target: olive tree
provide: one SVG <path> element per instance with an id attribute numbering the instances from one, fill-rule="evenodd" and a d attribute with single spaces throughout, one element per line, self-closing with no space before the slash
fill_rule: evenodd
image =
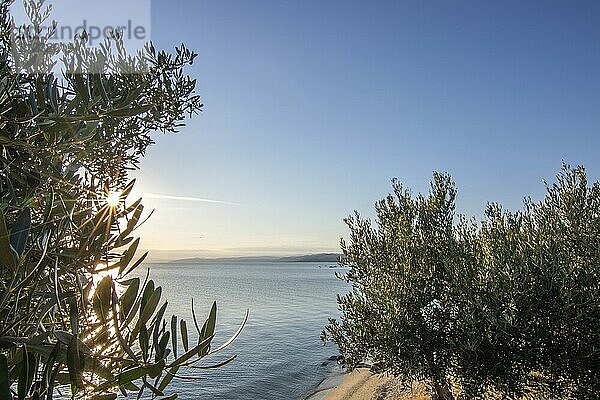
<path id="1" fill-rule="evenodd" d="M 351 292 L 337 298 L 342 314 L 341 323 L 333 319 L 326 332 L 339 347 L 350 367 L 354 367 L 371 357 L 377 370 L 391 372 L 411 380 L 429 379 L 439 399 L 451 398 L 449 377 L 450 378 L 453 355 L 452 343 L 456 316 L 449 288 L 465 255 L 459 237 L 460 231 L 454 227 L 456 190 L 448 175 L 435 174 L 430 193 L 413 198 L 409 190 L 394 179 L 393 184 L 394 193 L 376 204 L 377 226 L 356 214 L 345 221 L 350 229 L 349 244 L 342 240 L 343 263 L 351 268 L 344 278 L 353 285 Z"/>
<path id="2" fill-rule="evenodd" d="M 565 164 L 555 183 L 546 187 L 546 196 L 539 203 L 526 198 L 522 211 L 508 212 L 495 203 L 488 207 L 487 216 L 478 233 L 479 249 L 479 286 L 461 288 L 456 297 L 466 292 L 470 296 L 462 305 L 464 313 L 461 319 L 461 339 L 470 346 L 463 347 L 459 364 L 461 375 L 470 381 L 469 387 L 488 386 L 514 396 L 539 392 L 555 398 L 595 398 L 600 391 L 600 252 L 600 185 L 596 183 L 590 186 L 583 167 L 572 168 Z"/>
<path id="3" fill-rule="evenodd" d="M 343 261 L 351 269 L 343 278 L 353 285 L 350 293 L 338 296 L 341 319 L 332 319 L 323 336 L 336 342 L 351 369 L 368 359 L 376 372 L 389 372 L 408 380 L 424 380 L 430 383 L 435 399 L 452 399 L 456 394 L 469 399 L 493 395 L 511 398 L 534 394 L 547 398 L 595 398 L 600 388 L 600 184 L 588 185 L 584 167 L 572 168 L 565 164 L 554 185 L 547 185 L 547 195 L 538 203 L 526 198 L 523 210 L 510 213 L 497 204 L 488 205 L 485 220 L 479 224 L 455 214 L 455 186 L 447 175 L 435 174 L 429 194 L 413 197 L 398 181 L 393 182 L 394 193 L 376 204 L 377 225 L 356 215 L 346 220 L 350 230 L 349 243 L 342 241 Z"/>
<path id="4" fill-rule="evenodd" d="M 51 399 L 57 388 L 66 385 L 74 397 L 106 399 L 118 397 L 115 391 L 142 393 L 147 390 L 153 397 L 165 396 L 165 390 L 181 368 L 192 365 L 218 350 L 211 346 L 215 328 L 216 304 L 212 306 L 204 324 L 199 324 L 192 305 L 194 332 L 189 334 L 186 321 L 173 316 L 167 324 L 167 303 L 161 300 L 162 289 L 146 276 L 144 280 L 129 274 L 143 262 L 147 254 L 138 255 L 139 238 L 132 236 L 144 217 L 141 199 L 130 199 L 134 183 L 128 176 L 151 143 L 152 131 L 173 132 L 181 128 L 184 118 L 200 112 L 203 104 L 195 90 L 196 82 L 184 73 L 185 66 L 192 63 L 197 55 L 181 45 L 173 55 L 147 44 L 144 51 L 133 57 L 124 54 L 118 37 L 108 40 L 86 58 L 76 57 L 86 41 L 85 35 L 78 37 L 63 54 L 64 73 L 57 76 L 50 71 L 31 73 L 19 57 L 34 54 L 17 52 L 10 36 L 14 26 L 9 13 L 10 1 L 4 1 L 0 7 L 0 399 Z M 42 1 L 27 0 L 26 5 L 35 34 L 21 39 L 21 50 L 46 45 L 37 64 L 51 68 L 56 61 L 57 52 L 39 28 L 48 15 Z M 122 72 L 140 63 L 145 67 L 143 74 Z"/>

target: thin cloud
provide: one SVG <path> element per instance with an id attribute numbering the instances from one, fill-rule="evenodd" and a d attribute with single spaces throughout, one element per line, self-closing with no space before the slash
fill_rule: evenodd
<path id="1" fill-rule="evenodd" d="M 233 205 L 240 205 L 239 203 L 227 201 L 211 199 L 202 198 L 198 197 L 176 196 L 143 192 L 145 193 L 141 193 L 142 198 L 143 197 L 149 198 L 170 200 L 200 202 L 216 204 Z"/>

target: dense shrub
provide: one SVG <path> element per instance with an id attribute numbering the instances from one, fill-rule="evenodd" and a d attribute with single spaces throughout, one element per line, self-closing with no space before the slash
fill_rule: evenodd
<path id="1" fill-rule="evenodd" d="M 455 187 L 448 176 L 435 173 L 430 194 L 414 197 L 400 184 L 393 182 L 394 194 L 377 203 L 377 227 L 357 214 L 346 221 L 350 229 L 349 243 L 342 241 L 343 262 L 351 268 L 343 278 L 352 284 L 351 292 L 338 298 L 341 315 L 340 321 L 332 320 L 323 333 L 337 344 L 351 368 L 368 358 L 373 361 L 374 370 L 390 372 L 410 380 L 428 379 L 437 398 L 450 399 L 457 393 L 466 398 L 478 398 L 490 393 L 511 397 L 538 392 L 554 397 L 594 399 L 600 391 L 600 282 L 600 184 L 588 185 L 583 167 L 571 168 L 565 165 L 555 184 L 548 186 L 545 198 L 537 203 L 527 199 L 521 211 L 510 213 L 493 203 L 488 206 L 486 220 L 479 224 L 455 214 Z"/>

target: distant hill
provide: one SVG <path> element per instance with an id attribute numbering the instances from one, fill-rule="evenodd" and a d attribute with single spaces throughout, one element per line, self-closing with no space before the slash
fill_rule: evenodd
<path id="1" fill-rule="evenodd" d="M 212 261 L 229 262 L 318 262 L 337 263 L 341 254 L 333 253 L 320 253 L 315 254 L 292 256 L 286 256 L 282 257 L 274 256 L 255 256 L 235 257 L 213 258 L 202 258 L 200 257 L 181 259 L 170 261 L 172 263 L 192 263 Z"/>
<path id="2" fill-rule="evenodd" d="M 286 262 L 338 262 L 341 255 L 336 253 L 317 253 L 319 254 L 314 254 L 295 256 L 282 257 L 277 261 Z"/>

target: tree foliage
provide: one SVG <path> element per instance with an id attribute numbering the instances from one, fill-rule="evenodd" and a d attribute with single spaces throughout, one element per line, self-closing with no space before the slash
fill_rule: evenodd
<path id="1" fill-rule="evenodd" d="M 600 391 L 600 214 L 600 184 L 588 185 L 584 168 L 564 166 L 554 185 L 547 185 L 546 197 L 538 203 L 526 198 L 522 211 L 506 212 L 497 204 L 488 205 L 485 221 L 478 224 L 455 213 L 456 188 L 448 175 L 434 174 L 430 193 L 415 197 L 397 181 L 393 182 L 394 193 L 376 204 L 377 225 L 357 214 L 346 220 L 350 230 L 349 242 L 342 241 L 343 261 L 351 270 L 342 278 L 353 285 L 350 293 L 337 297 L 342 316 L 339 321 L 332 319 L 323 334 L 338 345 L 351 368 L 368 359 L 372 360 L 374 370 L 389 372 L 409 380 L 425 380 L 430 382 L 435 397 L 448 400 L 458 394 L 465 398 L 481 398 L 491 394 L 513 398 L 539 392 L 548 398 L 595 398 Z"/>
<path id="2" fill-rule="evenodd" d="M 119 50 L 118 38 L 107 42 L 96 53 L 96 70 L 91 73 L 75 63 L 89 63 L 90 59 L 63 58 L 69 70 L 62 75 L 31 73 L 20 69 L 9 36 L 12 24 L 8 10 L 11 1 L 4 1 L 0 7 L 0 393 L 1 399 L 51 399 L 56 388 L 69 385 L 73 396 L 103 399 L 116 398 L 115 390 L 163 396 L 168 385 L 180 370 L 219 350 L 211 347 L 216 321 L 216 303 L 211 309 L 203 325 L 199 325 L 192 306 L 195 333 L 188 333 L 186 321 L 173 316 L 169 325 L 165 316 L 167 303 L 161 300 L 162 289 L 151 280 L 129 275 L 147 256 L 137 257 L 139 241 L 132 235 L 142 221 L 144 208 L 140 200 L 129 199 L 134 183 L 127 177 L 152 142 L 150 135 L 152 131 L 173 132 L 181 127 L 184 117 L 201 112 L 202 104 L 195 90 L 196 82 L 184 73 L 185 66 L 192 63 L 196 55 L 182 45 L 173 55 L 157 50 L 150 43 L 134 62 Z M 46 17 L 42 1 L 26 1 L 30 17 L 37 27 Z M 144 62 L 147 68 L 143 74 L 122 74 L 122 64 Z M 53 65 L 56 54 L 49 50 L 44 64 Z M 110 193 L 118 194 L 118 205 L 106 201 Z M 82 46 L 86 39 L 78 36 L 74 45 Z"/>

